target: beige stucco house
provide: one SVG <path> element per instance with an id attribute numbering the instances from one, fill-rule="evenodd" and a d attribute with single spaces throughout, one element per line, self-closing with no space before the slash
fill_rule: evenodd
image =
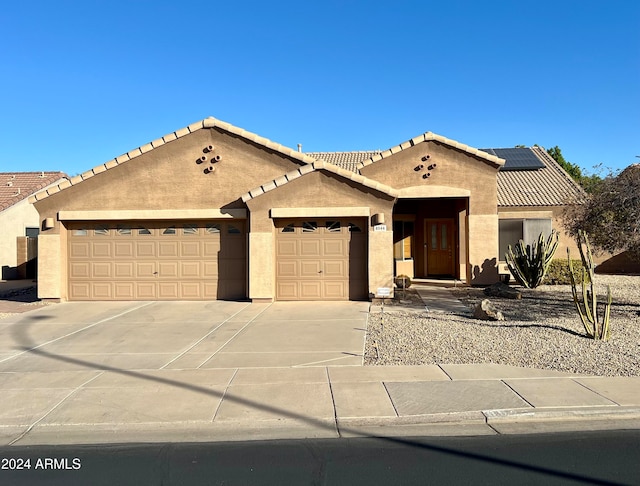
<path id="1" fill-rule="evenodd" d="M 47 299 L 74 300 L 246 299 L 255 301 L 364 299 L 393 293 L 393 276 L 402 273 L 418 277 L 452 277 L 475 285 L 495 282 L 499 277 L 501 245 L 516 236 L 527 238 L 536 231 L 558 225 L 557 214 L 566 197 L 578 197 L 581 191 L 542 149 L 525 149 L 528 161 L 510 163 L 494 151 L 477 149 L 429 132 L 382 152 L 304 154 L 211 117 L 158 139 L 30 198 L 40 215 L 42 230 L 39 240 L 39 297 Z"/>
<path id="2" fill-rule="evenodd" d="M 1 280 L 9 280 L 23 278 L 33 278 L 35 274 L 35 268 L 30 268 L 36 257 L 35 243 L 39 230 L 40 218 L 37 211 L 33 205 L 29 203 L 28 198 L 35 193 L 54 185 L 56 186 L 66 178 L 65 174 L 58 172 L 0 172 L 0 263 L 2 270 Z"/>

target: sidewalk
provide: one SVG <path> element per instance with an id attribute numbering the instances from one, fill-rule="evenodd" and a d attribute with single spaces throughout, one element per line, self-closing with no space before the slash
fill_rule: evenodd
<path id="1" fill-rule="evenodd" d="M 217 441 L 320 437 L 452 435 L 508 434 L 576 430 L 640 428 L 640 378 L 614 378 L 592 377 L 488 364 L 476 365 L 427 365 L 423 366 L 262 368 L 191 370 L 38 372 L 0 375 L 4 403 L 0 415 L 0 443 L 7 445 L 176 441 Z"/>

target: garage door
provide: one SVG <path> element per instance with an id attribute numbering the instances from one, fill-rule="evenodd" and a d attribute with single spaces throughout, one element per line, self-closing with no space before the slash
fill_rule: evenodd
<path id="1" fill-rule="evenodd" d="M 368 298 L 367 271 L 367 227 L 364 219 L 334 219 L 276 220 L 276 299 L 281 300 L 361 300 Z"/>
<path id="2" fill-rule="evenodd" d="M 86 224 L 76 223 L 69 226 L 68 255 L 69 300 L 175 300 L 242 299 L 246 297 L 246 242 L 244 221 L 190 221 Z"/>

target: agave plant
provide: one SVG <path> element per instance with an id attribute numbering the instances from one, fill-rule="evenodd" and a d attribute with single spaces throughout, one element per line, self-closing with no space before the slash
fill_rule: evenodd
<path id="1" fill-rule="evenodd" d="M 553 230 L 546 241 L 542 232 L 537 241 L 532 245 L 524 245 L 523 240 L 520 240 L 513 250 L 510 244 L 505 255 L 506 262 L 511 273 L 520 284 L 528 288 L 535 288 L 540 285 L 551 263 L 558 246 L 559 236 L 557 231 Z"/>

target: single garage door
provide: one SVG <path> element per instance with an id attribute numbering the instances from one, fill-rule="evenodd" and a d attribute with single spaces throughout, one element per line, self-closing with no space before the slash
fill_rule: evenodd
<path id="1" fill-rule="evenodd" d="M 244 221 L 194 221 L 150 222 L 74 223 L 69 226 L 68 253 L 68 290 L 69 300 L 177 300 L 246 299 L 246 238 Z"/>
<path id="2" fill-rule="evenodd" d="M 276 220 L 276 299 L 284 300 L 365 300 L 368 296 L 367 265 L 367 232 L 366 219 L 323 219 L 315 218 L 306 220 Z"/>

